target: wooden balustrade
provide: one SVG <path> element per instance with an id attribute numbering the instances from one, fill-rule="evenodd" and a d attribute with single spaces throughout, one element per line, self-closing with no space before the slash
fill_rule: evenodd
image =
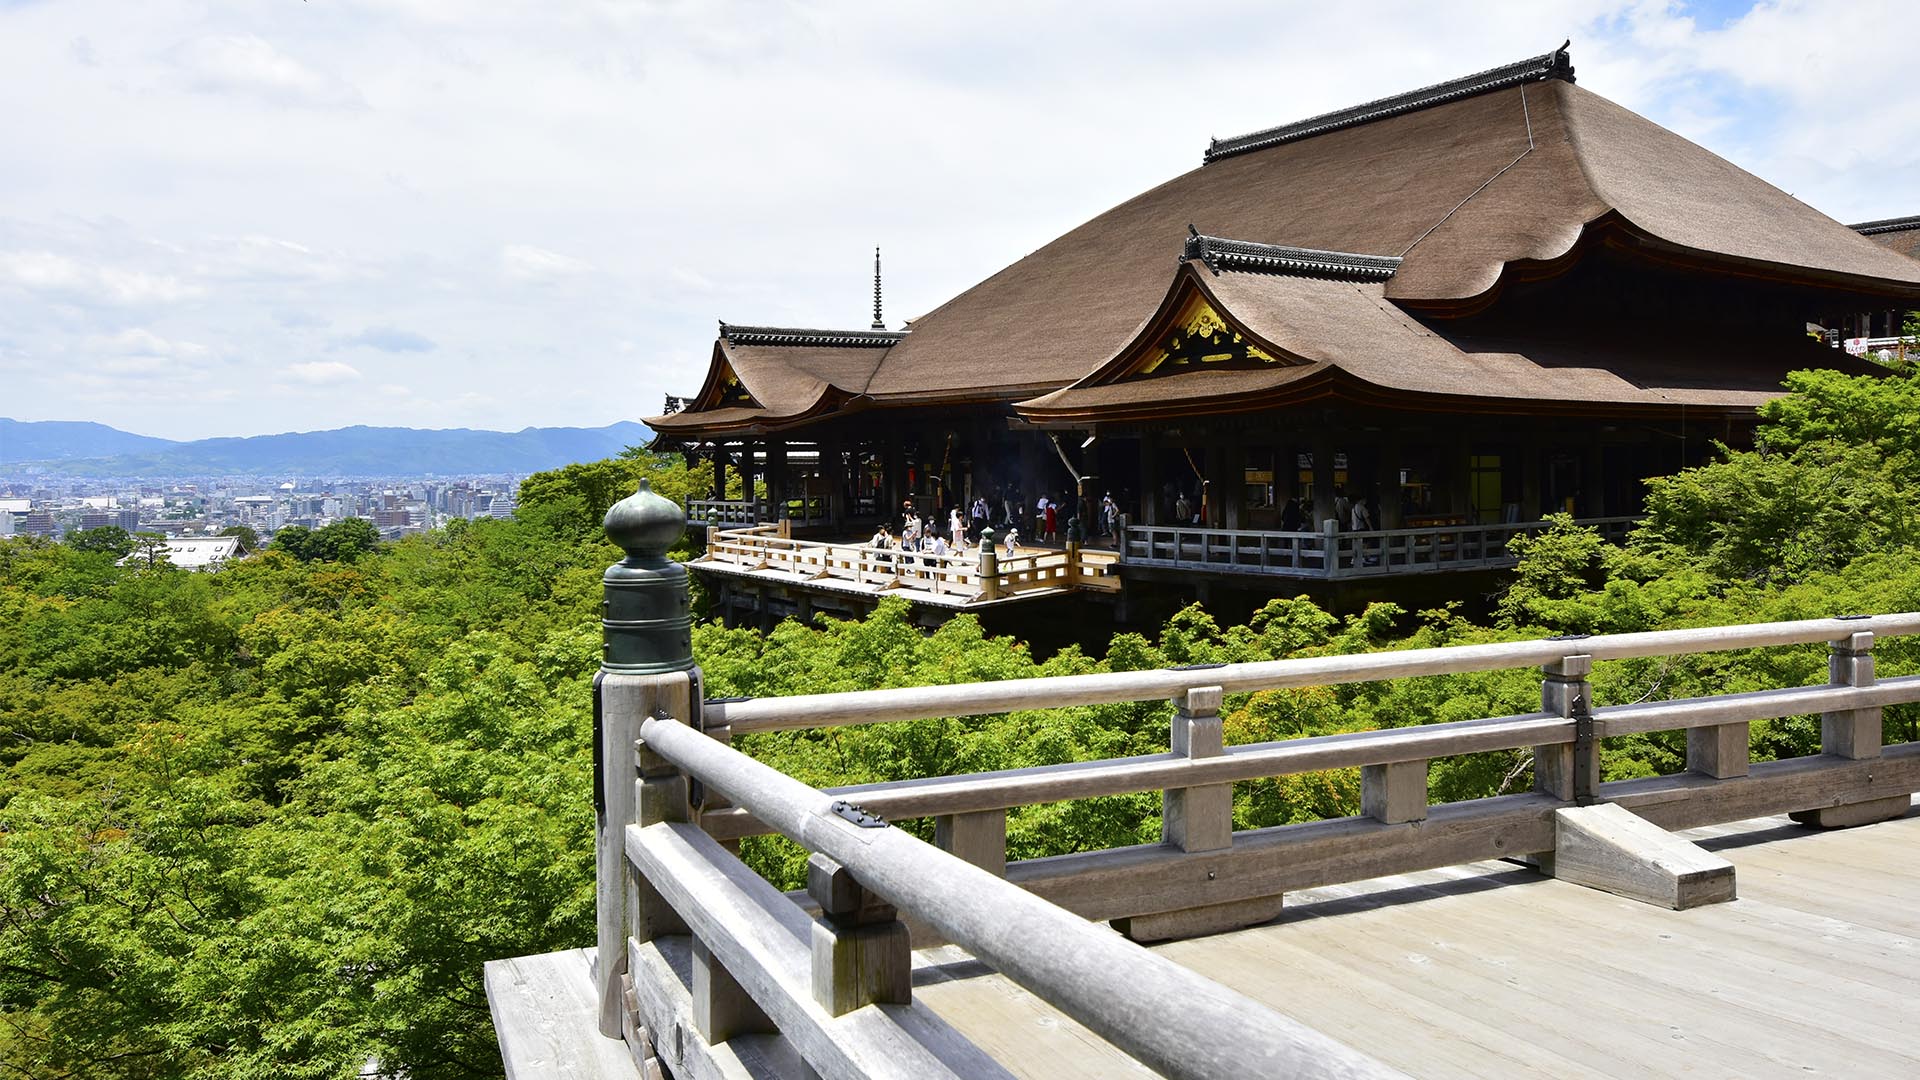
<path id="1" fill-rule="evenodd" d="M 623 938 L 601 947 L 624 946 L 628 984 L 667 978 L 691 957 L 694 978 L 685 1001 L 635 993 L 655 1030 L 683 1014 L 700 1037 L 660 1052 L 695 1072 L 720 1041 L 747 1046 L 772 1030 L 820 1074 L 998 1075 L 912 1001 L 904 979 L 906 947 L 952 941 L 1166 1075 L 1375 1075 L 1378 1066 L 1231 993 L 1080 921 L 1106 920 L 1138 942 L 1218 930 L 1274 918 L 1289 891 L 1492 858 L 1529 857 L 1566 879 L 1677 907 L 1731 898 L 1732 868 L 1661 831 L 1788 812 L 1817 825 L 1856 824 L 1903 814 L 1920 783 L 1920 743 L 1881 747 L 1883 708 L 1920 701 L 1920 676 L 1878 679 L 1872 653 L 1879 638 L 1920 633 L 1920 612 L 1890 615 L 1514 642 L 1358 655 L 772 699 L 713 701 L 694 709 L 678 677 L 606 676 L 605 700 L 628 711 L 603 723 L 608 753 L 637 733 L 634 798 L 605 820 L 601 836 L 631 867 Z M 815 790 L 734 752 L 725 740 L 744 732 L 1153 699 L 1173 701 L 1170 750 L 1145 756 Z M 1542 672 L 1538 713 L 1225 747 L 1218 714 L 1225 693 L 1522 667 Z M 1596 707 L 1589 678 L 1595 662 L 1826 642 L 1830 666 L 1825 684 Z M 1162 842 L 1006 863 L 1006 812 L 1021 806 L 1156 790 L 1164 802 Z M 1236 832 L 1232 828 L 1232 783 L 1340 767 L 1361 770 L 1360 816 Z M 1433 759 L 1530 748 L 1536 784 L 1526 793 L 1430 806 L 1426 780 Z M 721 844 L 773 830 L 820 856 L 806 898 L 821 914 L 814 921 L 731 858 Z M 1597 762 L 1606 737 L 1668 730 L 1688 732 L 1685 774 L 1601 783 Z M 1749 762 L 1745 734 L 1754 720 L 1821 714 L 1822 754 L 1765 763 Z M 934 819 L 935 846 L 883 825 L 880 817 Z M 1013 575 L 1054 573 L 1049 555 L 1023 556 Z M 1641 846 L 1656 856 L 1622 859 L 1609 845 Z M 622 678 L 651 687 L 638 697 Z"/>
<path id="2" fill-rule="evenodd" d="M 1125 563 L 1218 572 L 1328 579 L 1507 567 L 1515 563 L 1506 546 L 1514 536 L 1535 534 L 1550 527 L 1548 521 L 1347 532 L 1331 527 L 1321 532 L 1286 532 L 1218 529 L 1183 526 L 1129 526 L 1120 549 Z M 1606 540 L 1622 541 L 1636 517 L 1581 519 L 1577 524 L 1596 529 Z"/>
<path id="3" fill-rule="evenodd" d="M 961 604 L 1012 597 L 1025 593 L 1081 587 L 1110 590 L 1118 587 L 1118 579 L 1107 576 L 1107 561 L 1077 551 L 1025 551 L 1009 556 L 996 552 L 991 568 L 979 551 L 948 554 L 880 549 L 866 545 L 797 540 L 779 533 L 780 526 L 766 524 L 742 528 L 711 530 L 701 565 L 732 568 L 745 572 L 769 570 L 828 586 L 838 581 L 873 590 L 902 589 L 925 593 Z"/>

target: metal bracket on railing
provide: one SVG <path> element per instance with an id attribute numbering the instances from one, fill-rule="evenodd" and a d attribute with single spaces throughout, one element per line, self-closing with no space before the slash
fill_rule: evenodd
<path id="1" fill-rule="evenodd" d="M 605 768 L 603 738 L 603 707 L 602 686 L 606 673 L 603 669 L 595 672 L 592 682 L 592 767 L 594 804 L 596 819 L 603 823 L 606 815 Z"/>
<path id="2" fill-rule="evenodd" d="M 1575 804 L 1582 806 L 1592 805 L 1598 801 L 1594 788 L 1594 781 L 1597 768 L 1589 768 L 1587 764 L 1597 752 L 1594 722 L 1589 706 L 1587 693 L 1581 692 L 1574 695 L 1570 705 L 1571 718 L 1574 723 L 1574 747 L 1573 793 Z"/>
<path id="3" fill-rule="evenodd" d="M 851 822 L 862 828 L 885 828 L 888 824 L 884 819 L 877 815 L 869 813 L 856 805 L 844 800 L 835 800 L 829 808 L 835 815 Z"/>

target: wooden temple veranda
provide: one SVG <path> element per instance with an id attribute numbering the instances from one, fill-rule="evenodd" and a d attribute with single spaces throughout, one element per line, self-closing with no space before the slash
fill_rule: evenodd
<path id="1" fill-rule="evenodd" d="M 1747 444 L 1756 412 L 1794 368 L 1877 371 L 1809 330 L 1880 326 L 1891 311 L 1920 305 L 1920 265 L 1899 242 L 1913 233 L 1906 218 L 1846 227 L 1717 156 L 1577 85 L 1566 48 L 1488 72 L 1205 146 L 1203 164 L 1092 219 L 896 331 L 876 315 L 870 329 L 830 330 L 722 324 L 702 386 L 651 424 L 658 445 L 716 463 L 715 501 L 690 507 L 696 524 L 786 524 L 787 540 L 858 545 L 880 524 L 898 526 L 904 499 L 939 520 L 984 498 L 996 536 L 1038 540 L 1037 500 L 1058 502 L 1060 552 L 1072 517 L 1112 561 L 1082 575 L 1112 585 L 1226 582 L 1242 590 L 1296 591 L 1300 580 L 1419 575 L 1499 564 L 1505 537 L 1555 511 L 1617 527 L 1639 512 L 1642 480 L 1703 461 L 1714 443 Z M 763 618 L 860 595 L 836 572 L 813 587 L 772 576 L 760 542 L 736 536 L 733 550 L 695 568 Z M 1110 496 L 1120 512 L 1118 535 L 1102 536 L 1100 502 Z M 748 500 L 725 501 L 727 477 L 746 477 Z M 1330 545 L 1327 532 L 1372 534 Z M 1368 507 L 1359 531 L 1349 506 Z"/>

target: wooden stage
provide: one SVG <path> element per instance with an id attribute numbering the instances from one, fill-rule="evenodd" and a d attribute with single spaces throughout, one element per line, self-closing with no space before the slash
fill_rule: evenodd
<path id="1" fill-rule="evenodd" d="M 1920 811 L 1896 821 L 1828 832 L 1769 818 L 1680 833 L 1736 864 L 1738 900 L 1675 912 L 1554 879 L 1508 862 L 1488 862 L 1289 894 L 1283 918 L 1261 927 L 1161 945 L 1155 950 L 1416 1077 L 1820 1076 L 1885 1077 L 1920 1075 Z M 1021 989 L 948 947 L 916 953 L 915 996 L 1018 1075 L 1055 1080 L 1153 1075 L 1135 1062 Z"/>

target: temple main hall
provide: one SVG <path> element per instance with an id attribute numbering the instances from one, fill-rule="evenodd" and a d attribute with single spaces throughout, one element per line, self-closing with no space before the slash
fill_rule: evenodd
<path id="1" fill-rule="evenodd" d="M 1096 576 L 1125 582 L 1234 581 L 1281 593 L 1303 580 L 1417 575 L 1498 565 L 1507 537 L 1561 511 L 1620 533 L 1640 509 L 1643 480 L 1703 462 L 1717 443 L 1748 443 L 1759 406 L 1793 369 L 1884 370 L 1831 344 L 1825 328 L 1857 325 L 1863 314 L 1920 308 L 1920 261 L 1887 239 L 1907 229 L 1858 232 L 1711 152 L 1577 84 L 1568 47 L 1408 93 L 1204 145 L 1198 166 L 1097 216 L 900 328 L 820 329 L 721 324 L 702 386 L 673 411 L 649 419 L 659 447 L 716 462 L 715 505 L 694 510 L 723 525 L 778 525 L 784 539 L 858 542 L 877 525 L 897 523 L 906 500 L 939 519 L 984 500 L 995 534 L 1038 540 L 1040 498 L 1057 504 L 1062 544 L 1112 553 Z M 747 478 L 737 508 L 725 507 L 728 475 Z M 742 582 L 741 565 L 708 568 Z"/>

